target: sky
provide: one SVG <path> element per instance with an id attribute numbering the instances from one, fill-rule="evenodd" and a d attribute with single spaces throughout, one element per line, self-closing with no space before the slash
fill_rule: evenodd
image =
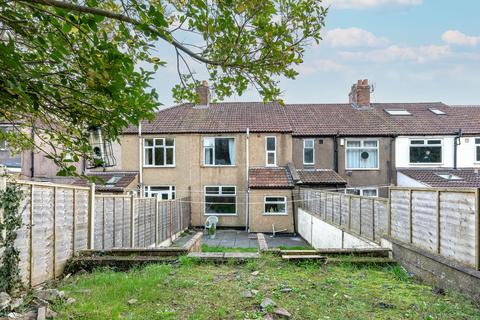
<path id="1" fill-rule="evenodd" d="M 373 86 L 372 102 L 443 102 L 449 104 L 480 104 L 480 20 L 478 16 L 480 9 L 480 0 L 324 0 L 330 7 L 322 35 L 324 40 L 320 44 L 307 47 L 303 64 L 297 67 L 299 74 L 295 80 L 281 79 L 280 86 L 285 103 L 348 103 L 348 93 L 352 84 L 359 79 L 368 79 Z M 165 69 L 159 69 L 151 84 L 160 93 L 160 102 L 167 106 L 174 104 L 170 88 L 178 82 L 173 49 L 162 46 L 159 51 L 168 64 Z M 262 97 L 251 87 L 244 95 L 228 97 L 225 101 L 260 101 Z"/>

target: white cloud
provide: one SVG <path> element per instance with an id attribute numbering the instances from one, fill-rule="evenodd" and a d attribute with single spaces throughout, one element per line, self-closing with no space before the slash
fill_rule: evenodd
<path id="1" fill-rule="evenodd" d="M 327 59 L 318 59 L 311 61 L 307 61 L 296 68 L 300 75 L 306 76 L 314 74 L 318 72 L 340 72 L 345 70 L 346 68 L 345 66 L 333 60 Z"/>
<path id="2" fill-rule="evenodd" d="M 442 40 L 446 43 L 452 45 L 469 46 L 473 47 L 478 45 L 479 43 L 480 45 L 480 37 L 470 36 L 467 35 L 457 30 L 449 30 L 442 34 Z"/>
<path id="3" fill-rule="evenodd" d="M 326 31 L 324 38 L 324 42 L 334 47 L 376 47 L 388 44 L 388 40 L 383 37 L 377 37 L 372 33 L 363 29 L 353 27 L 351 28 L 338 28 Z"/>
<path id="4" fill-rule="evenodd" d="M 396 45 L 392 45 L 386 48 L 367 51 L 345 52 L 341 52 L 340 55 L 344 58 L 349 60 L 368 61 L 378 63 L 382 63 L 400 61 L 409 61 L 417 63 L 424 63 L 436 60 L 450 56 L 451 52 L 449 46 L 432 45 L 415 47 L 403 47 Z"/>
<path id="5" fill-rule="evenodd" d="M 423 0 L 327 0 L 323 2 L 327 5 L 332 5 L 333 8 L 340 9 L 370 9 L 379 7 L 392 5 L 395 6 L 415 6 L 423 4 Z"/>

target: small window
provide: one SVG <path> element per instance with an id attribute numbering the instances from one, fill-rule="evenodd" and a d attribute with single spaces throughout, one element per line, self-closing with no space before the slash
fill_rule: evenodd
<path id="1" fill-rule="evenodd" d="M 235 142 L 234 138 L 212 138 L 204 138 L 204 143 L 203 147 L 204 151 L 204 165 L 209 166 L 231 166 L 235 165 Z"/>
<path id="2" fill-rule="evenodd" d="M 264 207 L 264 212 L 265 214 L 274 215 L 286 215 L 287 213 L 287 201 L 286 197 L 273 197 L 267 196 L 266 198 L 265 196 Z"/>
<path id="3" fill-rule="evenodd" d="M 109 187 L 111 187 L 115 186 L 117 182 L 121 180 L 122 177 L 120 176 L 115 176 L 113 177 L 112 177 L 107 181 L 105 185 Z"/>
<path id="4" fill-rule="evenodd" d="M 437 108 L 429 108 L 429 110 L 433 113 L 437 115 L 444 115 L 447 114 L 443 111 Z"/>
<path id="5" fill-rule="evenodd" d="M 144 191 L 145 189 L 145 196 L 148 197 L 158 197 L 162 200 L 171 200 L 175 199 L 176 194 L 175 190 L 175 186 L 145 186 Z"/>
<path id="6" fill-rule="evenodd" d="M 410 142 L 410 146 L 409 150 L 410 154 L 410 163 L 415 164 L 425 164 L 436 163 L 434 164 L 442 163 L 442 139 L 411 139 Z"/>
<path id="7" fill-rule="evenodd" d="M 0 151 L 6 151 L 7 149 L 7 141 L 2 139 L 0 139 Z"/>
<path id="8" fill-rule="evenodd" d="M 303 142 L 303 163 L 306 165 L 313 165 L 314 163 L 314 139 L 304 139 Z"/>
<path id="9" fill-rule="evenodd" d="M 167 166 L 175 166 L 175 140 L 172 138 L 157 138 L 153 139 L 144 139 L 144 165 L 148 167 L 149 166 L 160 166 L 158 167 Z"/>
<path id="10" fill-rule="evenodd" d="M 374 188 L 349 188 L 345 190 L 346 195 L 347 194 L 350 194 L 362 196 L 367 197 L 378 197 L 378 189 Z"/>
<path id="11" fill-rule="evenodd" d="M 386 111 L 389 115 L 398 116 L 408 116 L 412 114 L 408 111 L 404 109 L 385 109 L 385 113 Z"/>
<path id="12" fill-rule="evenodd" d="M 236 215 L 236 186 L 206 186 L 204 199 L 205 205 L 205 215 Z"/>
<path id="13" fill-rule="evenodd" d="M 480 138 L 476 138 L 475 140 L 476 162 L 480 162 Z"/>
<path id="14" fill-rule="evenodd" d="M 378 140 L 346 140 L 346 169 L 349 170 L 374 169 L 378 169 L 379 163 Z"/>
<path id="15" fill-rule="evenodd" d="M 276 137 L 272 136 L 273 137 L 266 137 L 266 165 L 269 166 L 275 166 L 277 165 L 276 152 Z"/>

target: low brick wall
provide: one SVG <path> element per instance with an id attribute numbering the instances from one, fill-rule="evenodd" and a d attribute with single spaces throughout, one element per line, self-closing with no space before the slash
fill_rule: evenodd
<path id="1" fill-rule="evenodd" d="M 397 240 L 386 239 L 392 243 L 393 258 L 415 276 L 428 283 L 447 290 L 452 289 L 459 292 L 469 298 L 480 304 L 480 271 L 476 271 L 465 267 L 442 257 L 414 247 Z"/>
<path id="2" fill-rule="evenodd" d="M 182 249 L 187 251 L 188 252 L 201 252 L 201 248 L 203 233 L 201 232 L 197 232 L 195 235 L 182 246 Z"/>

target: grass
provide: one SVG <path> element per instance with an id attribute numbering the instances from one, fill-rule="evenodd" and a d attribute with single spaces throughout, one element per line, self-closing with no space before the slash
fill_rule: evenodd
<path id="1" fill-rule="evenodd" d="M 250 248 L 230 247 L 214 246 L 210 246 L 206 244 L 202 244 L 202 252 L 257 252 L 259 248 Z M 309 250 L 313 249 L 312 247 L 308 246 L 279 246 L 278 249 L 283 250 Z"/>
<path id="2" fill-rule="evenodd" d="M 152 265 L 124 273 L 107 270 L 99 270 L 91 274 L 78 275 L 65 280 L 58 285 L 78 301 L 71 305 L 57 304 L 55 308 L 61 319 L 263 319 L 265 313 L 258 307 L 264 297 L 270 297 L 280 306 L 292 313 L 292 319 L 480 319 L 479 310 L 466 299 L 453 292 L 448 292 L 444 295 L 433 294 L 431 287 L 414 282 L 399 266 L 384 267 L 372 266 L 359 268 L 347 265 L 332 265 L 322 266 L 314 263 L 292 264 L 273 256 L 268 255 L 256 261 L 243 265 L 227 265 L 199 264 L 194 260 L 184 257 L 178 265 Z M 242 298 L 241 293 L 245 290 L 259 290 L 253 298 Z M 255 270 L 261 271 L 257 277 L 250 274 Z M 138 303 L 128 304 L 129 299 L 137 299 Z M 291 288 L 291 292 L 280 292 L 285 287 Z"/>

